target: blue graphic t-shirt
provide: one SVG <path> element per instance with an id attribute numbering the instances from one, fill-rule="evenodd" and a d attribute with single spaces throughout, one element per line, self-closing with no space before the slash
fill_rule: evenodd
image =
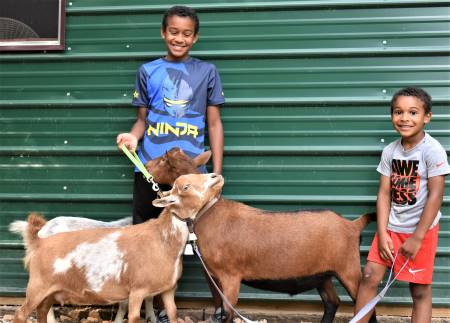
<path id="1" fill-rule="evenodd" d="M 147 107 L 146 130 L 140 145 L 138 155 L 143 163 L 156 158 L 175 147 L 179 147 L 193 158 L 204 151 L 204 145 L 206 110 L 208 105 L 219 105 L 224 103 L 223 91 L 219 75 L 214 65 L 191 57 L 185 61 L 179 62 L 171 62 L 162 58 L 142 65 L 137 74 L 132 105 Z"/>

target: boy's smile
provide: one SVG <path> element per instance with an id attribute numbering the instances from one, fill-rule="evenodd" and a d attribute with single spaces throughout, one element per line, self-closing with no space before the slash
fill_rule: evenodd
<path id="1" fill-rule="evenodd" d="M 187 59 L 189 56 L 189 52 L 195 42 L 197 41 L 198 37 L 195 33 L 195 23 L 190 17 L 170 16 L 167 21 L 167 26 L 165 30 L 161 30 L 161 34 L 166 44 L 167 50 L 167 54 L 166 59 L 172 61 L 179 61 Z"/>
<path id="2" fill-rule="evenodd" d="M 431 112 L 426 113 L 424 103 L 418 98 L 411 96 L 399 96 L 396 101 L 392 113 L 391 118 L 393 125 L 396 130 L 402 137 L 402 144 L 405 149 L 411 149 L 423 139 L 424 135 L 424 128 L 425 124 L 429 123 L 431 118 Z"/>

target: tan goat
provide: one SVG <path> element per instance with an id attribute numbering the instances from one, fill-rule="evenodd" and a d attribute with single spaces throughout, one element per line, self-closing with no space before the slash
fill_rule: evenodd
<path id="1" fill-rule="evenodd" d="M 132 224 L 132 217 L 127 217 L 116 221 L 106 222 L 83 217 L 63 216 L 58 216 L 46 222 L 42 222 L 42 227 L 38 233 L 38 238 L 45 238 L 59 233 L 96 228 L 115 228 L 128 226 Z M 9 225 L 9 231 L 23 235 L 28 229 L 28 222 L 26 221 L 16 220 Z M 153 310 L 153 298 L 150 297 L 145 299 L 146 320 L 150 322 L 155 323 L 157 320 Z M 114 323 L 122 323 L 128 307 L 128 301 L 119 302 L 118 310 L 115 318 Z M 56 323 L 56 321 L 53 309 L 52 307 L 48 313 L 47 320 L 48 323 Z"/>
<path id="2" fill-rule="evenodd" d="M 365 214 L 352 222 L 329 210 L 313 210 L 293 212 L 269 212 L 257 209 L 235 201 L 222 199 L 196 221 L 194 229 L 198 239 L 198 245 L 208 268 L 221 287 L 224 293 L 233 306 L 237 303 L 241 282 L 254 287 L 293 295 L 312 289 L 317 289 L 324 304 L 324 314 L 321 322 L 333 322 L 340 301 L 332 282 L 332 277 L 336 277 L 348 292 L 351 298 L 355 300 L 361 277 L 359 241 L 361 232 L 370 220 L 375 218 L 375 214 Z M 195 173 L 197 169 L 194 161 L 179 149 L 173 149 L 161 157 L 149 162 L 146 166 L 158 183 L 171 183 L 180 172 Z M 227 313 L 226 322 L 230 322 L 232 317 L 230 308 L 224 303 L 224 308 Z M 220 300 L 213 289 L 215 307 L 220 306 Z M 377 322 L 374 314 L 371 322 Z"/>
<path id="3" fill-rule="evenodd" d="M 184 175 L 176 180 L 172 189 L 164 197 L 154 201 L 153 205 L 165 208 L 158 219 L 151 220 L 139 225 L 122 228 L 112 228 L 92 229 L 63 233 L 42 239 L 36 235 L 45 220 L 33 212 L 28 219 L 28 230 L 24 236 L 26 251 L 25 264 L 29 270 L 30 277 L 25 302 L 16 312 L 13 323 L 23 323 L 31 312 L 37 308 L 38 323 L 46 322 L 49 309 L 53 303 L 90 304 L 110 304 L 129 299 L 129 323 L 138 323 L 141 304 L 145 297 L 161 294 L 170 322 L 176 323 L 176 307 L 174 301 L 176 284 L 181 274 L 182 266 L 181 258 L 188 235 L 188 229 L 185 221 L 189 218 L 194 219 L 197 214 L 205 205 L 218 196 L 223 185 L 223 177 L 215 174 Z"/>

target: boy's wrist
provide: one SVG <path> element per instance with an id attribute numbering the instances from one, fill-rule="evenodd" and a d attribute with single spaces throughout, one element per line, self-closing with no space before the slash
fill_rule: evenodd
<path id="1" fill-rule="evenodd" d="M 377 232 L 379 237 L 387 236 L 388 234 L 388 233 L 386 228 L 382 228 L 384 229 L 378 229 Z"/>
<path id="2" fill-rule="evenodd" d="M 416 240 L 421 241 L 424 239 L 425 236 L 426 235 L 419 232 L 414 232 L 411 237 L 412 238 Z"/>
<path id="3" fill-rule="evenodd" d="M 133 137 L 134 137 L 135 140 L 138 141 L 138 136 L 137 138 L 136 134 L 135 134 L 131 132 L 128 134 Z"/>

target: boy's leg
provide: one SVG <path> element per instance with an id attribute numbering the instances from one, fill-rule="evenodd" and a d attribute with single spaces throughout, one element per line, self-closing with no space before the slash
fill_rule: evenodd
<path id="1" fill-rule="evenodd" d="M 386 271 L 386 266 L 382 264 L 377 263 L 370 261 L 368 261 L 363 271 L 362 279 L 359 286 L 356 302 L 355 309 L 355 314 L 361 309 L 373 298 L 377 295 L 378 286 L 383 278 Z M 372 314 L 373 310 L 372 309 L 365 317 L 359 321 L 360 323 L 364 322 L 368 322 Z"/>
<path id="2" fill-rule="evenodd" d="M 424 323 L 431 322 L 432 314 L 432 291 L 431 284 L 421 284 L 409 283 L 410 290 L 413 301 L 413 306 L 411 322 L 414 323 Z"/>

